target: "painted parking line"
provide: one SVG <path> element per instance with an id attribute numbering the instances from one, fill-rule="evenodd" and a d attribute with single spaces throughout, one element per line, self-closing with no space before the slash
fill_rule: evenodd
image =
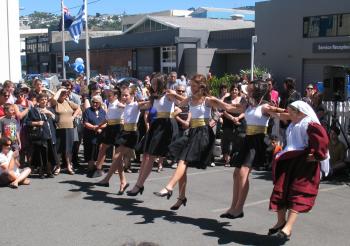
<path id="1" fill-rule="evenodd" d="M 268 199 L 263 199 L 265 200 L 262 200 L 245 204 L 244 208 L 249 207 L 250 207 L 262 204 L 267 203 L 271 200 Z M 345 187 L 349 187 L 345 184 L 342 185 L 334 187 L 324 188 L 323 189 L 319 189 L 319 192 L 326 192 L 340 189 Z M 226 211 L 230 208 L 224 208 L 222 209 L 217 209 L 211 211 L 215 213 Z"/>

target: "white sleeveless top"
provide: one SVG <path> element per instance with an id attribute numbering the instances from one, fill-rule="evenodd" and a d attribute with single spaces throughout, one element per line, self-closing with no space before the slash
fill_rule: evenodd
<path id="1" fill-rule="evenodd" d="M 264 105 L 260 105 L 256 107 L 249 106 L 246 110 L 245 112 L 245 116 L 246 124 L 248 125 L 259 126 L 263 126 L 267 127 L 268 125 L 269 117 L 264 115 L 262 112 L 262 106 Z"/>
<path id="2" fill-rule="evenodd" d="M 211 118 L 211 107 L 208 107 L 206 104 L 206 100 L 201 104 L 194 106 L 191 105 L 191 101 L 190 99 L 189 108 L 189 113 L 190 111 L 192 115 L 192 119 L 207 119 Z"/>
<path id="3" fill-rule="evenodd" d="M 109 103 L 108 110 L 107 109 L 106 119 L 109 120 L 120 120 L 124 118 L 124 108 L 118 107 L 119 100 L 115 100 L 113 103 Z"/>
<path id="4" fill-rule="evenodd" d="M 140 110 L 137 102 L 132 102 L 134 103 L 126 104 L 126 105 L 124 109 L 124 123 L 127 124 L 135 124 L 138 122 L 140 114 Z"/>
<path id="5" fill-rule="evenodd" d="M 155 108 L 157 112 L 166 112 L 173 113 L 174 111 L 175 106 L 174 102 L 170 101 L 167 97 L 166 94 L 159 99 L 155 99 L 153 103 L 153 108 Z"/>

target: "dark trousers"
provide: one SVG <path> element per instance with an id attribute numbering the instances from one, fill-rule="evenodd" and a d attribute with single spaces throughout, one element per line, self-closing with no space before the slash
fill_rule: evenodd
<path id="1" fill-rule="evenodd" d="M 47 140 L 47 143 L 43 144 L 33 144 L 32 165 L 32 166 L 37 167 L 39 167 L 39 173 L 41 176 L 44 172 L 47 174 L 51 174 L 52 172 L 52 165 L 57 165 L 58 161 L 55 145 L 53 145 L 51 140 Z"/>

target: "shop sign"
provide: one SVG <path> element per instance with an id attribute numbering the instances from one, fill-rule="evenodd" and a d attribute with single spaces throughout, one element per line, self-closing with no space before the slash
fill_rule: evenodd
<path id="1" fill-rule="evenodd" d="M 350 53 L 350 42 L 330 42 L 326 43 L 314 43 L 313 46 L 313 53 Z"/>

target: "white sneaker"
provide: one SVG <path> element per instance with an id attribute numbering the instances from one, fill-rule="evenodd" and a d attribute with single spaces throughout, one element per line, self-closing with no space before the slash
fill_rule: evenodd
<path id="1" fill-rule="evenodd" d="M 178 163 L 174 163 L 171 167 L 172 169 L 176 169 L 178 165 L 176 164 Z"/>
<path id="2" fill-rule="evenodd" d="M 216 166 L 214 162 L 213 161 L 210 165 L 211 167 L 215 167 Z"/>

